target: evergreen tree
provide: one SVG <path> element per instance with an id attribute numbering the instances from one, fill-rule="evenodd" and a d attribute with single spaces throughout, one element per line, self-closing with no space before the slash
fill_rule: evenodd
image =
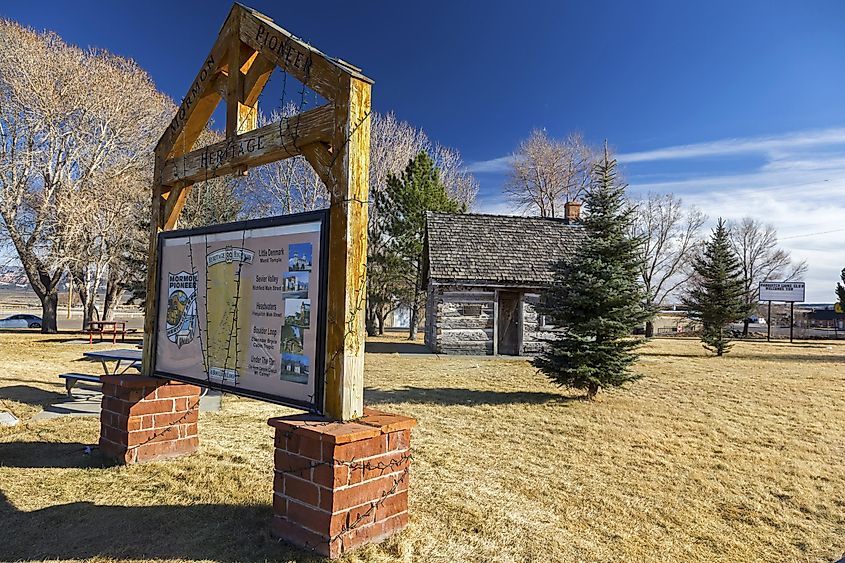
<path id="1" fill-rule="evenodd" d="M 702 252 L 695 260 L 693 265 L 694 273 L 691 290 L 683 299 L 683 303 L 687 306 L 690 317 L 700 321 L 703 325 L 701 340 L 705 348 L 721 356 L 730 350 L 730 340 L 724 329 L 729 323 L 741 320 L 748 316 L 753 308 L 753 304 L 746 303 L 743 273 L 741 261 L 731 247 L 730 234 L 723 220 L 719 219 L 717 226 Z"/>
<path id="2" fill-rule="evenodd" d="M 558 385 L 587 390 L 588 399 L 593 399 L 600 388 L 622 385 L 639 377 L 629 369 L 638 356 L 634 350 L 640 342 L 631 336 L 634 328 L 641 325 L 652 314 L 643 307 L 646 296 L 639 282 L 642 239 L 631 236 L 634 212 L 624 197 L 625 185 L 618 182 L 616 176 L 616 161 L 610 158 L 606 146 L 604 154 L 591 171 L 591 184 L 585 196 L 586 215 L 583 221 L 584 241 L 572 258 L 563 260 L 554 266 L 554 280 L 544 296 L 538 312 L 548 316 L 552 324 L 563 329 L 557 338 L 547 343 L 542 353 L 534 359 L 534 365 Z"/>
<path id="3" fill-rule="evenodd" d="M 423 285 L 423 249 L 427 211 L 454 212 L 464 212 L 465 208 L 450 197 L 440 178 L 439 172 L 432 159 L 424 150 L 410 161 L 400 176 L 390 175 L 384 189 L 376 193 L 375 200 L 378 215 L 384 222 L 385 244 L 381 245 L 381 251 L 372 256 L 368 270 L 370 277 L 368 283 L 375 284 L 395 299 L 405 303 L 411 308 L 410 339 L 416 338 L 419 322 L 419 311 L 424 300 L 425 292 Z"/>
<path id="4" fill-rule="evenodd" d="M 845 309 L 845 286 L 842 285 L 845 284 L 845 269 L 843 269 L 840 274 L 840 277 L 843 283 L 837 283 L 836 289 L 837 301 L 841 308 Z"/>

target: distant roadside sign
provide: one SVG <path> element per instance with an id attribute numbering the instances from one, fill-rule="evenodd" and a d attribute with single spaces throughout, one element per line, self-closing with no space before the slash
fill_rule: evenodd
<path id="1" fill-rule="evenodd" d="M 835 303 L 834 308 L 835 313 L 840 314 L 844 313 L 843 312 L 843 308 L 841 304 L 841 303 L 836 302 L 838 303 Z"/>
<path id="2" fill-rule="evenodd" d="M 760 282 L 760 301 L 804 302 L 805 298 L 805 282 Z"/>

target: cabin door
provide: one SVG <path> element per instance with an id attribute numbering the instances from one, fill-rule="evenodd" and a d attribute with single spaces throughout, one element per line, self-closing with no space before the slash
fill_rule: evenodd
<path id="1" fill-rule="evenodd" d="M 519 355 L 520 337 L 521 326 L 520 319 L 521 293 L 500 291 L 498 294 L 499 298 L 498 306 L 497 331 L 497 350 L 499 355 Z"/>

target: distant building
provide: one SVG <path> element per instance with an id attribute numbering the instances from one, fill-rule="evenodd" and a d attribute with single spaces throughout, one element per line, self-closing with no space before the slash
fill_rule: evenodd
<path id="1" fill-rule="evenodd" d="M 835 304 L 814 304 L 798 304 L 795 309 L 804 313 L 803 324 L 808 328 L 822 328 L 838 330 L 845 330 L 845 314 L 836 312 Z"/>
<path id="2" fill-rule="evenodd" d="M 537 353 L 552 329 L 535 310 L 541 293 L 553 279 L 552 264 L 571 255 L 584 238 L 582 227 L 578 223 L 581 204 L 573 203 L 566 206 L 565 219 L 468 214 L 428 213 L 427 219 L 424 266 L 427 291 L 425 343 L 433 352 L 447 354 L 486 354 L 517 355 Z"/>

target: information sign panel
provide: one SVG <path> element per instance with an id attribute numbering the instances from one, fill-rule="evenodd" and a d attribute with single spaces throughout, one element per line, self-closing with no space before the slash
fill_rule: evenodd
<path id="1" fill-rule="evenodd" d="M 159 235 L 160 255 L 158 289 L 160 297 L 156 321 L 155 374 L 237 394 L 312 410 L 321 410 L 325 347 L 325 305 L 327 212 L 321 211 L 259 220 L 226 224 L 200 229 L 168 231 Z"/>

